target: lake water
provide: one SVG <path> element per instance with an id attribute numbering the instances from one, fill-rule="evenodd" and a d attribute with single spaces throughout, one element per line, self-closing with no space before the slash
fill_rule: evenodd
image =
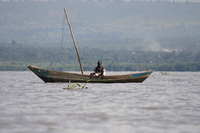
<path id="1" fill-rule="evenodd" d="M 65 90 L 64 87 L 67 87 L 68 83 L 45 83 L 28 70 L 24 72 L 0 72 L 0 132 L 3 133 L 200 133 L 200 72 L 167 72 L 168 75 L 162 75 L 161 72 L 154 72 L 144 83 L 129 83 L 107 84 L 87 84 L 88 89 Z M 120 74 L 124 72 L 110 72 L 110 74 Z"/>

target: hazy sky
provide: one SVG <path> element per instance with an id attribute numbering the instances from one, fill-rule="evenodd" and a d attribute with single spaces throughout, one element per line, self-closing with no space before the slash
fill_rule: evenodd
<path id="1" fill-rule="evenodd" d="M 188 2 L 186 1 L 193 2 L 200 2 L 200 0 L 167 0 L 170 1 L 174 2 L 172 1 L 181 2 Z M 155 1 L 157 0 L 153 0 L 151 1 Z M 149 1 L 150 0 L 148 0 L 148 1 Z"/>
<path id="2" fill-rule="evenodd" d="M 176 0 L 174 1 L 180 2 L 184 2 L 188 1 L 193 2 L 200 2 L 200 0 Z M 174 0 L 170 0 L 172 1 Z"/>

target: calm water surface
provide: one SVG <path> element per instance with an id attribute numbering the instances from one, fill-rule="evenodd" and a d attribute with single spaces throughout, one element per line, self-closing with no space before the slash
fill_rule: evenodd
<path id="1" fill-rule="evenodd" d="M 0 72 L 0 132 L 3 133 L 72 133 L 200 133 L 200 72 L 168 72 L 170 75 L 163 75 L 159 72 L 154 72 L 144 83 L 131 83 L 109 84 L 87 84 L 88 89 L 65 90 L 62 88 L 67 87 L 67 83 L 45 83 L 32 73 L 33 72 Z M 112 72 L 109 74 L 120 74 L 126 72 Z"/>

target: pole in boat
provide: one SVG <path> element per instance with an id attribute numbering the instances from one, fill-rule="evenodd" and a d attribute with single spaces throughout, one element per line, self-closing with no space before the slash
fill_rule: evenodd
<path id="1" fill-rule="evenodd" d="M 78 50 L 75 39 L 73 33 L 70 21 L 68 15 L 68 14 L 65 8 L 64 9 L 65 14 L 69 27 L 70 31 L 74 45 L 78 58 L 79 63 L 80 65 L 81 73 L 84 74 L 83 71 L 82 63 L 81 62 Z"/>

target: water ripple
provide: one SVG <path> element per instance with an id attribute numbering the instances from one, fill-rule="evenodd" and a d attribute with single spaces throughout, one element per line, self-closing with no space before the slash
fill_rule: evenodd
<path id="1" fill-rule="evenodd" d="M 87 84 L 89 89 L 63 90 L 63 88 L 67 86 L 67 83 L 56 84 L 48 83 L 44 83 L 31 72 L 0 72 L 1 75 L 0 80 L 0 91 L 1 95 L 0 100 L 0 131 L 3 133 L 18 133 L 37 132 L 48 133 L 55 132 L 64 133 L 68 132 L 85 133 L 101 133 L 110 132 L 121 133 L 146 132 L 150 133 L 171 132 L 175 133 L 186 132 L 198 133 L 200 130 L 200 88 L 200 72 L 169 72 L 169 75 L 163 75 L 159 72 L 155 72 L 143 83 L 102 84 Z M 123 72 L 114 72 L 120 74 Z"/>

